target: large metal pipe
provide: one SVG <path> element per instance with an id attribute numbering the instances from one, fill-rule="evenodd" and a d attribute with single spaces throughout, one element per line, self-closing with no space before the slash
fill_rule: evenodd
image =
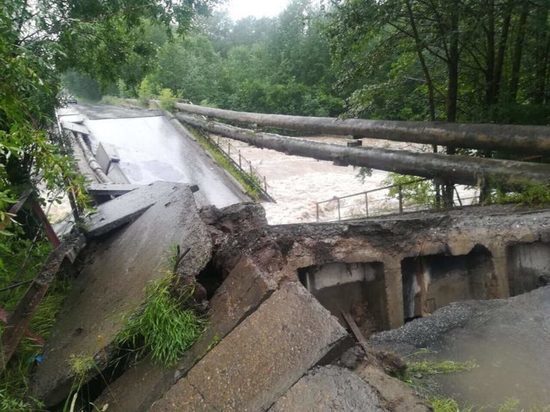
<path id="1" fill-rule="evenodd" d="M 546 184 L 550 183 L 550 165 L 462 156 L 453 156 L 430 153 L 421 153 L 399 150 L 393 150 L 374 148 L 357 148 L 331 144 L 320 143 L 307 140 L 265 133 L 261 133 L 179 113 L 175 115 L 180 121 L 199 128 L 262 148 L 271 149 L 289 154 L 336 162 L 336 163 L 370 168 L 429 178 L 437 178 L 455 183 L 469 185 L 477 185 L 483 182 L 497 182 L 512 186 L 518 186 L 528 183 Z"/>
<path id="2" fill-rule="evenodd" d="M 311 117 L 253 113 L 225 110 L 182 103 L 176 103 L 176 109 L 189 113 L 231 121 L 246 123 L 253 123 L 259 126 L 272 127 L 303 132 L 342 135 L 349 135 L 369 138 L 476 149 L 497 150 L 538 154 L 550 154 L 550 127 L 544 126 L 531 126 L 484 124 L 471 124 L 436 122 L 391 121 L 380 120 L 344 119 L 321 117 Z"/>

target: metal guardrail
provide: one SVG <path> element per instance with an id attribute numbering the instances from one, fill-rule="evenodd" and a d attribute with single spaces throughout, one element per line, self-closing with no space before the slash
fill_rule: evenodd
<path id="1" fill-rule="evenodd" d="M 412 201 L 406 198 L 404 193 L 404 189 L 417 183 L 429 181 L 429 179 L 420 179 L 405 183 L 392 185 L 361 192 L 339 197 L 336 196 L 327 200 L 316 202 L 316 221 L 321 222 L 340 221 L 361 218 L 378 217 L 386 215 L 400 215 L 406 213 L 421 211 L 453 208 L 473 205 L 478 204 L 479 199 L 478 196 L 465 198 L 461 198 L 458 191 L 455 186 L 453 197 L 453 207 L 448 207 L 438 206 L 434 202 L 422 203 Z M 324 220 L 323 215 L 330 215 Z M 374 196 L 379 193 L 382 196 Z"/>
<path id="2" fill-rule="evenodd" d="M 222 144 L 220 136 L 215 140 L 206 134 L 202 135 L 208 140 L 243 174 L 247 178 L 247 182 L 259 191 L 265 199 L 271 202 L 276 202 L 274 198 L 269 194 L 267 181 L 266 177 L 262 175 L 253 167 L 251 162 L 242 155 L 239 149 L 231 145 L 231 142 L 227 141 L 227 145 Z"/>

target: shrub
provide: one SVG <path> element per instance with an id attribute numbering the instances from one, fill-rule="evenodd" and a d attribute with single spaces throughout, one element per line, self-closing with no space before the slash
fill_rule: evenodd
<path id="1" fill-rule="evenodd" d="M 140 84 L 138 91 L 138 97 L 141 104 L 145 106 L 148 106 L 149 100 L 153 98 L 155 94 L 155 89 L 152 82 L 151 81 L 148 77 L 145 77 Z"/>
<path id="2" fill-rule="evenodd" d="M 165 88 L 161 90 L 159 95 L 160 107 L 165 110 L 170 111 L 174 108 L 174 105 L 177 99 L 169 88 Z"/>

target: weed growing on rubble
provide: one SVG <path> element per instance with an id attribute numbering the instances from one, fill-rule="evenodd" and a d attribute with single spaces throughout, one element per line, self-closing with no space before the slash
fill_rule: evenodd
<path id="1" fill-rule="evenodd" d="M 425 361 L 411 362 L 407 364 L 407 373 L 410 375 L 432 375 L 456 373 L 469 371 L 480 366 L 474 361 L 458 362 L 449 360 L 439 361 L 439 362 L 424 360 Z"/>
<path id="2" fill-rule="evenodd" d="M 191 309 L 181 309 L 192 294 L 192 290 L 177 299 L 171 292 L 173 275 L 149 284 L 147 291 L 146 302 L 141 310 L 129 318 L 125 327 L 116 340 L 119 346 L 137 348 L 140 356 L 150 352 L 154 361 L 164 366 L 172 366 L 180 359 L 184 352 L 191 347 L 204 330 L 205 322 Z"/>

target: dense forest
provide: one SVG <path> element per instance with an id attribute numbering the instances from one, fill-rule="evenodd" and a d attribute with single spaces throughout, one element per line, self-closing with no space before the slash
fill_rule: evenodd
<path id="1" fill-rule="evenodd" d="M 248 111 L 310 115 L 340 115 L 369 118 L 539 124 L 550 124 L 550 3 L 546 0 L 390 0 L 386 1 L 360 0 L 320 2 L 309 0 L 294 0 L 279 17 L 257 19 L 250 17 L 234 22 L 222 13 L 196 19 L 190 32 L 185 36 L 169 36 L 155 25 L 145 25 L 135 46 L 155 49 L 155 58 L 132 56 L 118 81 L 106 84 L 74 72 L 67 73 L 65 79 L 69 88 L 83 97 L 97 99 L 103 94 L 127 97 L 159 93 L 163 89 L 170 89 L 174 95 L 194 103 Z"/>

